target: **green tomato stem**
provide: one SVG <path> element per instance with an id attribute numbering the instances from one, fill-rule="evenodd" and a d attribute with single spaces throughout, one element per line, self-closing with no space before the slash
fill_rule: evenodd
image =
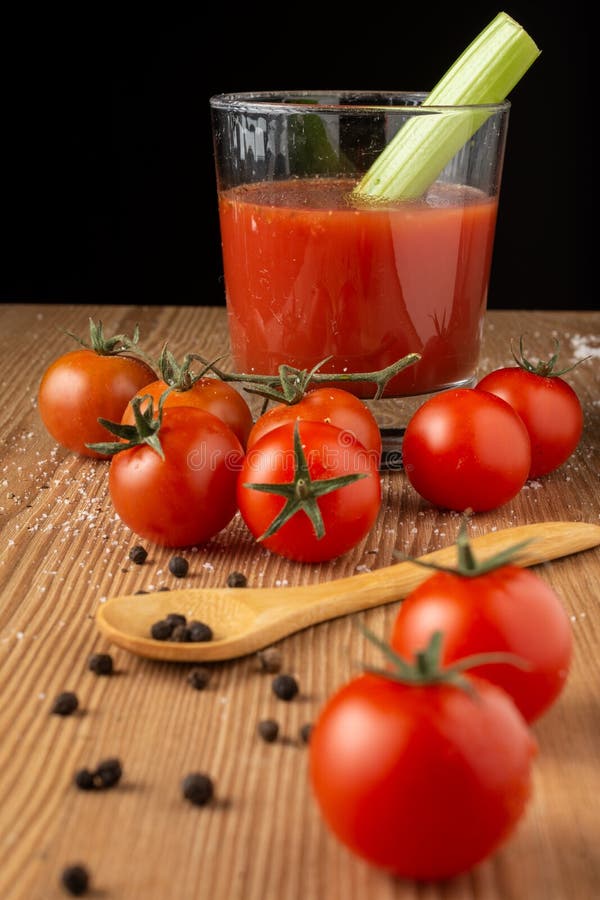
<path id="1" fill-rule="evenodd" d="M 194 357 L 210 368 L 220 380 L 243 384 L 248 392 L 260 395 L 270 400 L 291 405 L 300 401 L 310 385 L 337 383 L 343 385 L 347 383 L 368 382 L 376 385 L 376 390 L 372 399 L 380 399 L 389 381 L 406 368 L 421 360 L 419 353 L 410 353 L 380 370 L 358 373 L 324 373 L 317 371 L 329 358 L 323 360 L 309 371 L 285 365 L 280 366 L 278 375 L 231 373 L 221 370 L 213 363 L 198 355 Z"/>

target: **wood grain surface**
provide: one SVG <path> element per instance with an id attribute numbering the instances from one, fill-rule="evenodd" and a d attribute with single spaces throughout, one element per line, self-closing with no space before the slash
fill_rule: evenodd
<path id="1" fill-rule="evenodd" d="M 600 894 L 600 555 L 593 549 L 534 569 L 558 591 L 571 619 L 576 651 L 567 686 L 556 705 L 533 728 L 539 744 L 532 801 L 515 834 L 498 852 L 467 875 L 439 884 L 420 885 L 395 879 L 352 856 L 325 829 L 309 790 L 306 747 L 298 737 L 301 726 L 314 720 L 327 697 L 377 655 L 355 626 L 358 620 L 383 637 L 392 625 L 398 603 L 310 627 L 279 642 L 284 670 L 297 676 L 301 694 L 288 704 L 275 697 L 255 655 L 213 664 L 209 687 L 197 692 L 186 681 L 191 665 L 148 661 L 111 646 L 95 626 L 96 611 L 109 597 L 149 589 L 223 585 L 230 571 L 243 571 L 252 587 L 312 584 L 390 565 L 394 548 L 415 556 L 451 544 L 460 525 L 458 515 L 433 509 L 416 495 L 400 470 L 383 474 L 383 506 L 374 530 L 352 553 L 327 564 L 301 565 L 273 556 L 253 542 L 239 517 L 207 545 L 184 553 L 190 564 L 187 577 L 176 580 L 167 569 L 172 552 L 151 546 L 144 565 L 132 564 L 127 553 L 140 540 L 118 521 L 107 491 L 108 462 L 80 458 L 58 447 L 42 427 L 35 400 L 44 367 L 74 345 L 61 328 L 85 335 L 89 316 L 101 317 L 108 332 L 130 332 L 139 321 L 144 348 L 156 354 L 166 340 L 177 355 L 194 350 L 212 358 L 227 350 L 226 317 L 222 308 L 28 305 L 0 305 L 1 402 L 0 407 L 0 899 L 5 900 L 52 900 L 66 896 L 59 882 L 63 866 L 80 861 L 91 871 L 90 897 L 125 900 L 510 900 L 591 900 Z M 589 312 L 491 312 L 487 315 L 480 373 L 510 361 L 510 339 L 524 332 L 531 355 L 549 355 L 554 337 L 561 338 L 566 361 L 593 355 L 567 376 L 585 407 L 585 426 L 580 446 L 561 470 L 530 482 L 510 504 L 472 519 L 471 534 L 539 521 L 599 521 L 600 316 Z M 116 755 L 125 770 L 120 785 L 107 792 L 82 792 L 73 785 L 74 772 Z M 210 773 L 215 785 L 215 801 L 202 809 L 182 800 L 181 780 L 194 770 Z M 75 690 L 81 709 L 64 719 L 49 712 L 57 693 Z M 93 652 L 112 652 L 116 673 L 99 678 L 86 667 Z M 279 720 L 281 739 L 269 745 L 256 736 L 257 722 L 266 716 Z"/>

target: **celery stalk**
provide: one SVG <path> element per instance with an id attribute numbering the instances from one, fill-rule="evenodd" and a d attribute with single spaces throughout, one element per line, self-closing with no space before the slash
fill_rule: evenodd
<path id="1" fill-rule="evenodd" d="M 441 111 L 437 114 L 416 115 L 403 126 L 366 173 L 352 193 L 360 199 L 386 200 L 413 199 L 422 196 L 450 160 L 491 114 L 491 109 L 473 109 L 471 117 L 449 111 Z M 500 12 L 466 49 L 429 94 L 422 106 L 458 106 L 497 103 L 503 101 L 539 55 L 541 51 L 522 27 L 504 12 Z"/>

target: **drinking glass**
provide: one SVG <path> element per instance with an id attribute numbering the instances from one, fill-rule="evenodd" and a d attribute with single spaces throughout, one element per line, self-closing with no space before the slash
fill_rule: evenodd
<path id="1" fill-rule="evenodd" d="M 323 360 L 322 373 L 366 373 L 381 369 L 411 353 L 421 358 L 398 373 L 385 387 L 385 397 L 422 398 L 436 391 L 475 384 L 491 266 L 510 103 L 506 102 L 481 106 L 424 106 L 425 93 L 301 92 L 223 94 L 210 98 L 211 107 L 228 325 L 235 371 L 275 375 L 282 364 L 309 370 Z M 465 142 L 420 196 L 409 200 L 381 199 L 366 201 L 353 190 L 395 134 L 417 116 L 453 119 Z M 340 385 L 365 398 L 373 396 L 374 386 L 361 380 Z M 482 122 L 473 134 L 473 121 Z"/>

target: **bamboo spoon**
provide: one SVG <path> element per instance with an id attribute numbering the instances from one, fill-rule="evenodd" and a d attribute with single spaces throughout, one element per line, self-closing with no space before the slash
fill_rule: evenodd
<path id="1" fill-rule="evenodd" d="M 313 624 L 402 599 L 431 574 L 431 570 L 408 561 L 400 563 L 369 572 L 313 585 L 282 588 L 219 588 L 185 589 L 111 598 L 97 610 L 97 625 L 110 641 L 139 656 L 170 661 L 193 662 L 227 659 L 246 655 Z M 521 541 L 531 540 L 515 557 L 516 565 L 531 566 L 600 545 L 600 526 L 581 522 L 545 522 L 504 529 L 470 538 L 470 544 L 477 558 L 483 560 Z M 181 612 L 190 619 L 201 620 L 212 627 L 214 639 L 208 642 L 182 643 L 155 640 L 150 637 L 150 625 L 172 612 Z M 423 556 L 421 560 L 451 566 L 456 560 L 456 546 L 452 545 Z"/>

